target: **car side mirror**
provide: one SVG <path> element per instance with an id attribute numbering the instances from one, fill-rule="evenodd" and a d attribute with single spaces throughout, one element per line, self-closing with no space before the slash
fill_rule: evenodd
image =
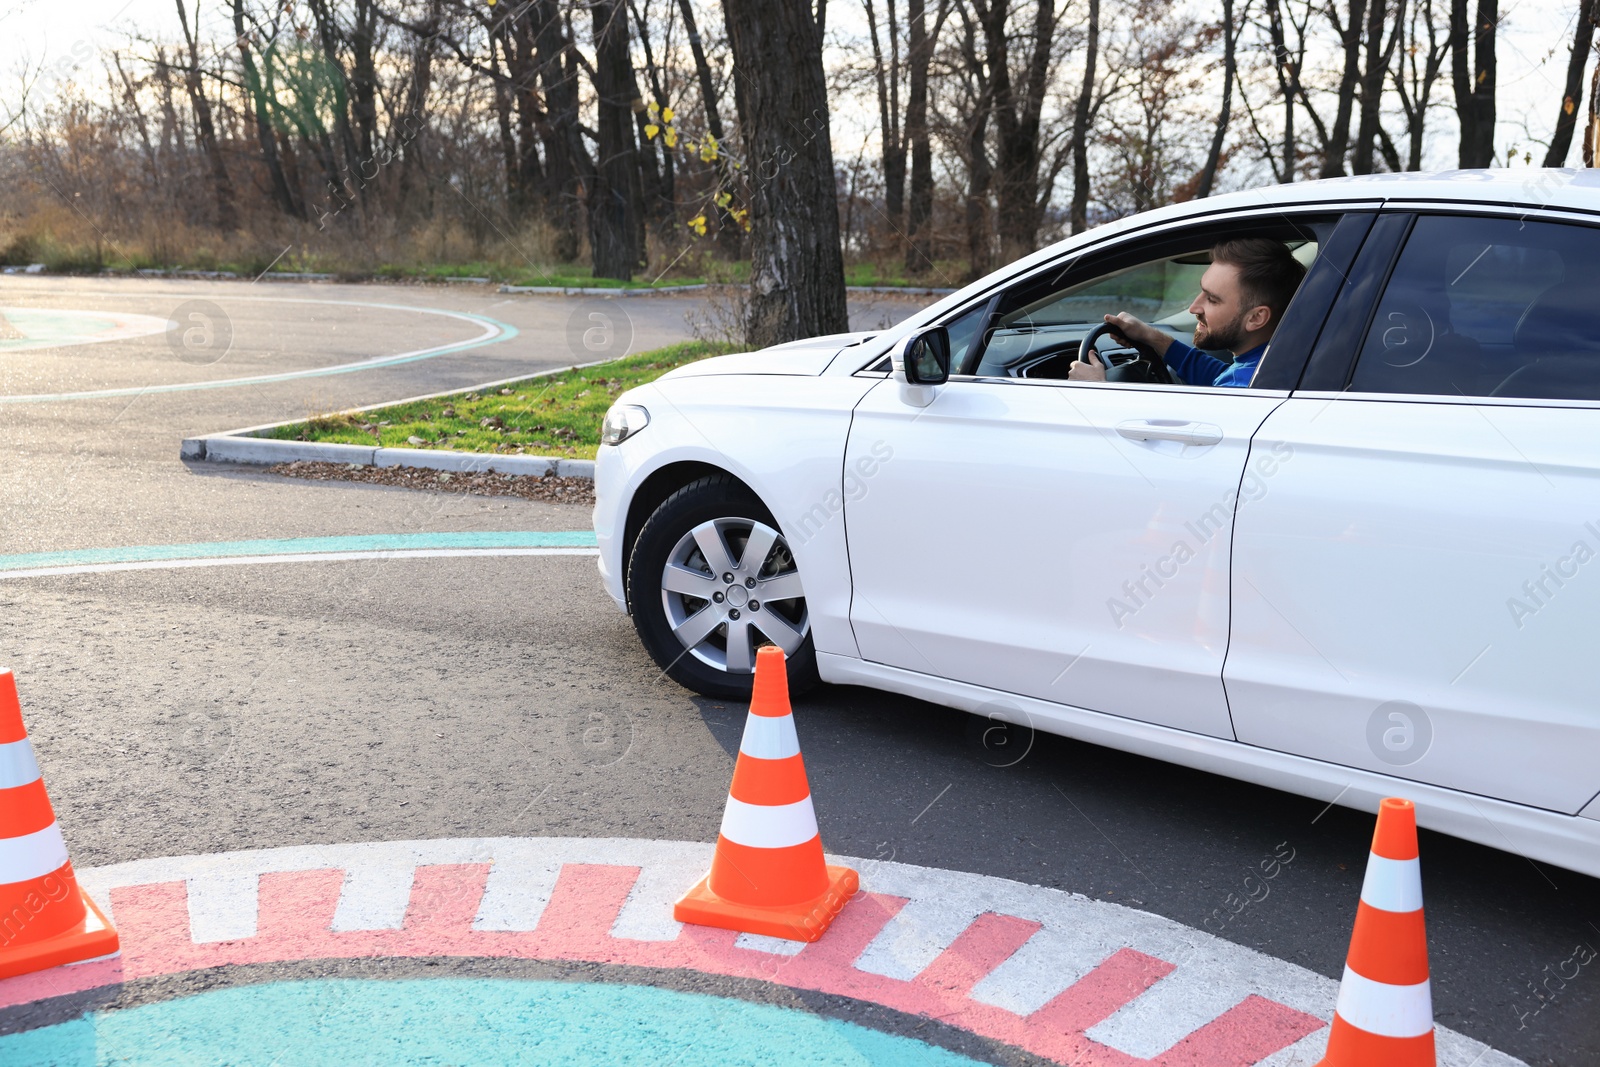
<path id="1" fill-rule="evenodd" d="M 894 375 L 901 383 L 902 398 L 916 406 L 927 406 L 933 400 L 937 387 L 948 381 L 950 370 L 950 348 L 947 330 L 941 326 L 908 336 L 903 340 L 893 356 Z"/>

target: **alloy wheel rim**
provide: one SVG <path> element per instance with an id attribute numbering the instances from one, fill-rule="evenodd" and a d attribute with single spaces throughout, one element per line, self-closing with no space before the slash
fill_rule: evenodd
<path id="1" fill-rule="evenodd" d="M 684 653 L 723 673 L 752 674 L 757 647 L 769 643 L 780 647 L 788 657 L 796 654 L 810 628 L 799 572 L 782 534 L 764 523 L 744 518 L 726 517 L 702 522 L 685 533 L 669 553 L 660 580 L 662 600 L 668 624 Z"/>

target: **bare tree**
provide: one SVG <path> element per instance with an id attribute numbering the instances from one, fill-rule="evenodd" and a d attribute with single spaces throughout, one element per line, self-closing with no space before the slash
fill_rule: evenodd
<path id="1" fill-rule="evenodd" d="M 1496 0 L 1477 0 L 1475 21 L 1468 22 L 1468 0 L 1451 0 L 1450 31 L 1453 86 L 1460 125 L 1459 166 L 1463 168 L 1488 167 L 1495 160 L 1494 131 L 1496 112 L 1496 33 L 1499 19 Z M 1468 58 L 1469 43 L 1473 58 Z"/>
<path id="2" fill-rule="evenodd" d="M 1089 0 L 1083 77 L 1074 108 L 1072 129 L 1073 191 L 1069 212 L 1069 224 L 1073 234 L 1082 233 L 1087 227 L 1087 208 L 1089 196 L 1089 169 L 1088 164 L 1089 128 L 1092 100 L 1095 90 L 1100 31 L 1100 0 Z"/>
<path id="3" fill-rule="evenodd" d="M 1366 33 L 1366 65 L 1361 77 L 1360 86 L 1361 97 L 1358 130 L 1354 147 L 1351 169 L 1353 174 L 1368 174 L 1374 170 L 1374 152 L 1380 137 L 1388 139 L 1380 125 L 1383 89 L 1405 20 L 1405 0 L 1394 0 L 1392 9 L 1387 0 L 1369 0 Z M 1385 23 L 1392 20 L 1394 25 L 1384 44 Z M 1391 169 L 1399 169 L 1397 159 L 1390 159 Z"/>
<path id="4" fill-rule="evenodd" d="M 1449 51 L 1450 41 L 1448 33 L 1441 36 L 1433 0 L 1418 0 L 1407 10 L 1405 45 L 1399 49 L 1397 66 L 1393 73 L 1394 84 L 1406 125 L 1408 153 L 1402 169 L 1416 171 L 1421 169 L 1427 113 L 1431 104 L 1432 94 Z"/>
<path id="5" fill-rule="evenodd" d="M 200 63 L 198 24 L 192 29 L 183 0 L 175 0 L 183 33 L 188 62 L 184 70 L 184 83 L 195 117 L 197 139 L 208 161 L 215 202 L 215 221 L 219 229 L 230 230 L 237 226 L 237 213 L 233 186 L 219 148 L 210 100 L 206 94 Z"/>
<path id="6" fill-rule="evenodd" d="M 1594 44 L 1598 0 L 1578 0 L 1572 48 L 1566 74 L 1563 97 L 1551 141 L 1544 162 L 1545 167 L 1559 167 L 1565 164 L 1578 119 L 1578 113 L 1583 101 L 1583 79 L 1589 56 Z"/>
<path id="7" fill-rule="evenodd" d="M 628 16 L 621 0 L 590 0 L 595 50 L 593 74 L 597 113 L 596 167 L 587 189 L 594 276 L 628 281 L 643 264 L 645 238 L 642 205 L 643 194 L 633 127 L 633 101 L 637 96 L 630 53 Z"/>
<path id="8" fill-rule="evenodd" d="M 1218 117 L 1204 168 L 1200 176 L 1195 194 L 1197 198 L 1210 197 L 1222 155 L 1231 114 L 1233 89 L 1236 72 L 1235 48 L 1238 36 L 1238 26 L 1235 19 L 1234 0 L 1223 0 L 1223 15 L 1221 23 L 1221 33 L 1224 43 L 1224 81 Z"/>
<path id="9" fill-rule="evenodd" d="M 1337 0 L 1327 6 L 1327 15 L 1342 44 L 1343 62 L 1338 88 L 1335 118 L 1323 139 L 1323 156 L 1320 176 L 1326 178 L 1345 174 L 1345 157 L 1348 149 L 1357 88 L 1360 81 L 1360 51 L 1363 35 L 1362 21 L 1367 9 L 1368 0 L 1350 0 L 1342 18 Z M 1370 0 L 1380 6 L 1384 0 Z"/>

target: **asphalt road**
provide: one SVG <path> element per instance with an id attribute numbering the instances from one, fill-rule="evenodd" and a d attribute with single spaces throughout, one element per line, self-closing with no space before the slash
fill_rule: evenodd
<path id="1" fill-rule="evenodd" d="M 275 846 L 450 837 L 548 836 L 710 841 L 716 836 L 744 710 L 696 697 L 663 679 L 598 585 L 592 558 L 548 556 L 410 560 L 109 573 L 0 581 L 0 660 L 17 672 L 31 734 L 77 866 Z M 568 329 L 594 312 L 622 316 L 634 351 L 683 338 L 690 297 L 610 301 L 502 296 L 487 289 L 0 278 L 0 308 L 70 309 L 165 318 L 189 300 L 220 307 L 232 340 L 222 355 L 154 333 L 65 348 L 0 349 L 0 394 L 9 397 L 133 389 L 120 396 L 0 402 L 0 444 L 11 462 L 0 486 L 0 553 L 286 537 L 405 532 L 586 529 L 584 508 L 341 483 L 306 482 L 177 460 L 181 437 L 457 387 L 596 358 Z M 1220 936 L 1335 978 L 1341 973 L 1372 827 L 1367 815 L 1062 739 L 1016 733 L 998 747 L 964 714 L 868 690 L 824 687 L 795 702 L 823 839 L 832 852 L 1005 877 L 1125 904 L 1198 928 L 1281 843 L 1296 855 L 1264 900 L 1241 911 Z M 1533 1064 L 1600 1064 L 1600 980 L 1591 964 L 1569 981 L 1546 981 L 1582 945 L 1600 946 L 1600 883 L 1508 854 L 1424 833 L 1422 858 L 1437 1021 Z M 518 330 L 510 340 L 348 374 L 315 372 L 354 361 L 466 342 L 486 332 L 483 318 Z M 1034 1060 L 948 1029 L 920 1036 L 996 1063 Z M 158 392 L 149 387 L 306 372 L 265 384 Z M 906 315 L 915 303 L 886 301 L 852 309 L 861 326 Z M 0 1012 L 0 1032 L 50 1020 L 22 1007 Z M 759 1001 L 772 991 L 730 979 L 711 988 Z M 848 1019 L 859 1006 L 816 996 L 813 1009 Z M 472 973 L 543 973 L 544 965 L 500 963 Z M 889 1012 L 869 1024 L 892 1032 L 914 1024 Z M 594 724 L 604 728 L 605 759 L 592 758 Z M 136 995 L 185 987 L 170 979 Z"/>

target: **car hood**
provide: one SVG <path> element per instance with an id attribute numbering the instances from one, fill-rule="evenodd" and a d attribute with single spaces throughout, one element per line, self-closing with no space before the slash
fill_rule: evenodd
<path id="1" fill-rule="evenodd" d="M 662 376 L 661 380 L 697 376 L 743 374 L 766 374 L 811 376 L 820 375 L 842 349 L 863 343 L 875 334 L 869 332 L 835 334 L 804 339 L 756 351 L 703 359 L 677 368 Z"/>

